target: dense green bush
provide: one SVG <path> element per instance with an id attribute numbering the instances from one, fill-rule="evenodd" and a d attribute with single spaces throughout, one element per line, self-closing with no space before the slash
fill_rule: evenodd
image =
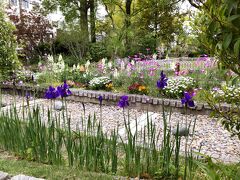
<path id="1" fill-rule="evenodd" d="M 221 86 L 222 81 L 225 81 L 227 76 L 226 77 L 227 70 L 223 69 L 210 69 L 206 70 L 201 71 L 203 72 L 198 71 L 191 74 L 189 76 L 195 79 L 198 87 L 202 87 L 200 88 L 207 90 L 211 90 L 212 88 Z"/>
<path id="2" fill-rule="evenodd" d="M 219 88 L 215 88 L 211 93 L 205 92 L 205 99 L 212 108 L 214 111 L 213 115 L 218 117 L 220 121 L 223 125 L 231 134 L 237 136 L 240 140 L 240 103 L 240 87 L 236 85 L 226 85 Z M 222 107 L 218 105 L 223 103 L 227 103 L 229 104 L 229 108 L 222 108 Z"/>
<path id="3" fill-rule="evenodd" d="M 103 43 L 99 42 L 95 43 L 92 43 L 90 46 L 89 52 L 91 56 L 93 62 L 94 61 L 99 61 L 99 60 L 108 56 L 107 54 L 107 50 L 104 45 Z"/>
<path id="4" fill-rule="evenodd" d="M 4 14 L 2 9 L 0 7 L 0 81 L 7 78 L 12 72 L 15 69 L 19 66 L 19 62 L 17 57 L 16 48 L 16 40 L 14 34 L 13 36 L 13 31 L 15 30 L 13 25 L 6 19 L 5 14 Z"/>

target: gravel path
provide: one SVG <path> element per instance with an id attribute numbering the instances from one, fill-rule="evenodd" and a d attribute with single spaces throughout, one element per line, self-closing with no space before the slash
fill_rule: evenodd
<path id="1" fill-rule="evenodd" d="M 176 127 L 179 121 L 180 125 L 185 123 L 187 118 L 188 125 L 191 121 L 193 126 L 195 118 L 196 118 L 195 132 L 194 135 L 189 137 L 189 144 L 193 150 L 198 151 L 201 145 L 201 153 L 210 156 L 216 160 L 228 163 L 236 162 L 240 162 L 240 140 L 236 137 L 231 137 L 229 132 L 225 130 L 216 120 L 205 115 L 201 115 L 195 116 L 191 115 L 187 115 L 179 113 L 172 113 L 169 124 L 172 128 Z M 85 105 L 85 118 L 89 115 L 96 115 L 97 120 L 101 119 L 99 105 L 87 103 L 83 105 L 79 102 L 69 101 L 67 107 L 69 116 L 71 116 L 71 125 L 72 129 L 81 129 L 81 120 L 84 115 L 84 107 Z M 120 131 L 124 134 L 124 124 L 123 111 L 121 108 L 114 106 L 102 106 L 102 118 L 103 128 L 105 132 L 109 132 L 118 126 Z M 135 122 L 136 117 L 140 125 L 139 129 L 143 128 L 146 124 L 146 120 L 147 112 L 143 111 L 139 111 L 135 109 L 130 109 L 125 112 L 126 115 L 129 111 L 130 123 L 135 124 L 130 122 Z M 163 119 L 162 113 L 156 112 L 149 112 L 152 121 L 156 124 L 157 130 L 160 134 L 160 138 L 163 133 Z M 49 100 L 38 99 L 34 103 L 44 107 L 45 111 L 51 105 Z M 3 102 L 13 103 L 13 97 L 6 95 L 2 95 Z M 22 99 L 20 97 L 16 98 L 18 103 L 22 103 Z M 63 113 L 55 110 L 54 111 L 57 115 Z M 186 143 L 184 137 L 182 140 L 182 144 Z M 46 119 L 46 115 L 43 115 L 44 119 Z M 130 127 L 134 130 L 136 127 Z"/>

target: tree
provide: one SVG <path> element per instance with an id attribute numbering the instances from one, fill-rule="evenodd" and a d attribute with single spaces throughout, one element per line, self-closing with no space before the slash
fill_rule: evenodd
<path id="1" fill-rule="evenodd" d="M 173 41 L 174 35 L 178 30 L 180 26 L 180 25 L 176 19 L 179 15 L 180 17 L 178 2 L 179 4 L 180 0 L 168 0 L 170 1 L 162 0 L 149 0 L 145 1 L 143 0 L 139 0 L 139 8 L 141 9 L 139 21 L 138 19 L 137 24 L 145 27 L 142 29 L 142 33 L 144 34 L 152 32 L 152 34 L 155 40 L 155 46 L 156 48 L 159 44 L 159 39 L 162 43 L 169 44 Z"/>
<path id="2" fill-rule="evenodd" d="M 193 6 L 198 8 L 201 12 L 200 17 L 201 22 L 207 26 L 201 33 L 203 38 L 202 43 L 206 43 L 206 47 L 212 54 L 218 56 L 219 62 L 240 76 L 240 0 L 209 0 L 205 1 L 199 0 L 188 0 Z"/>
<path id="3" fill-rule="evenodd" d="M 27 60 L 32 60 L 37 57 L 36 56 L 40 55 L 42 56 L 41 52 L 37 49 L 38 45 L 49 42 L 53 36 L 52 26 L 51 26 L 50 22 L 46 18 L 36 11 L 35 10 L 27 12 L 28 11 L 22 10 L 21 11 L 21 15 L 17 15 L 19 14 L 13 12 L 8 14 L 9 18 L 15 25 L 16 29 L 14 32 L 17 38 L 18 46 L 22 46 L 23 48 L 23 53 Z"/>
<path id="4" fill-rule="evenodd" d="M 47 14 L 48 13 L 53 12 L 59 8 L 60 10 L 63 14 L 65 18 L 66 22 L 70 22 L 71 23 L 75 22 L 76 24 L 79 23 L 80 30 L 85 38 L 86 41 L 89 42 L 89 34 L 91 34 L 91 40 L 94 42 L 96 38 L 95 31 L 95 19 L 96 19 L 95 15 L 96 3 L 97 5 L 96 0 L 43 0 L 42 4 Z M 88 11 L 90 8 L 90 15 L 91 33 L 89 33 L 88 23 L 89 21 L 88 15 Z"/>
<path id="5" fill-rule="evenodd" d="M 94 43 L 96 42 L 96 4 L 95 0 L 89 0 L 90 12 L 90 24 L 91 38 L 91 42 Z"/>
<path id="6" fill-rule="evenodd" d="M 0 81 L 1 81 L 10 77 L 8 76 L 20 65 L 17 57 L 16 48 L 16 39 L 13 33 L 15 29 L 11 22 L 7 21 L 7 18 L 2 9 L 0 7 Z"/>
<path id="7" fill-rule="evenodd" d="M 240 0 L 208 0 L 204 1 L 200 0 L 189 0 L 190 3 L 201 11 L 198 15 L 197 22 L 202 25 L 201 31 L 199 33 L 199 38 L 204 47 L 209 50 L 211 54 L 216 56 L 219 61 L 219 64 L 224 66 L 225 68 L 230 69 L 238 75 L 231 81 L 230 88 L 226 86 L 222 87 L 223 94 L 223 98 L 220 96 L 213 96 L 212 94 L 206 93 L 206 99 L 208 103 L 212 108 L 220 119 L 224 127 L 234 135 L 237 135 L 240 139 L 240 110 L 239 105 L 240 99 L 238 98 L 238 94 L 233 96 L 233 98 L 224 95 L 228 93 L 229 89 L 232 91 L 236 88 L 239 88 L 240 83 L 236 80 L 240 78 Z M 231 105 L 228 110 L 220 108 L 222 107 L 216 105 L 221 103 L 226 102 Z"/>

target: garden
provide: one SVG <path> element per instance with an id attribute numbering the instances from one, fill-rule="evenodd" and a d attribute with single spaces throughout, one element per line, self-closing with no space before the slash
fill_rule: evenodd
<path id="1" fill-rule="evenodd" d="M 20 8 L 20 14 L 13 13 L 13 9 L 6 3 L 0 11 L 0 153 L 0 171 L 9 173 L 6 179 L 21 174 L 47 179 L 238 179 L 240 175 L 240 37 L 239 29 L 240 4 L 237 0 L 227 1 L 181 1 L 148 0 L 141 3 L 133 0 L 119 1 L 100 0 L 76 1 L 54 1 L 44 0 L 39 6 L 28 12 Z M 55 35 L 53 22 L 45 16 L 59 9 L 65 21 L 58 23 Z M 193 11 L 182 12 L 182 5 L 188 3 Z M 106 14 L 103 18 L 98 15 L 98 8 L 103 8 Z"/>

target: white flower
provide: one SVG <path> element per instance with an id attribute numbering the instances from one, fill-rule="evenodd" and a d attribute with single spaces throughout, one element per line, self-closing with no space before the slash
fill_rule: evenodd
<path id="1" fill-rule="evenodd" d="M 121 61 L 121 70 L 124 70 L 125 69 L 125 65 L 124 61 Z"/>
<path id="2" fill-rule="evenodd" d="M 109 61 L 108 64 L 109 69 L 113 68 L 112 67 L 112 61 Z"/>
<path id="3" fill-rule="evenodd" d="M 102 61 L 102 65 L 104 66 L 107 59 L 108 58 L 103 58 Z"/>
<path id="4" fill-rule="evenodd" d="M 75 71 L 77 69 L 75 63 L 73 66 L 73 71 Z"/>
<path id="5" fill-rule="evenodd" d="M 93 88 L 100 86 L 106 85 L 107 84 L 111 82 L 111 79 L 107 77 L 103 76 L 104 77 L 96 77 L 92 79 L 89 83 L 89 86 Z"/>
<path id="6" fill-rule="evenodd" d="M 156 60 L 157 58 L 157 54 L 155 52 L 153 55 L 153 59 Z"/>
<path id="7" fill-rule="evenodd" d="M 119 76 L 118 69 L 116 68 L 115 67 L 113 75 L 115 78 Z"/>
<path id="8" fill-rule="evenodd" d="M 131 63 L 134 67 L 135 65 L 135 61 L 133 60 L 132 59 Z"/>
<path id="9" fill-rule="evenodd" d="M 88 68 L 90 65 L 91 64 L 89 60 L 85 63 L 85 67 Z"/>

